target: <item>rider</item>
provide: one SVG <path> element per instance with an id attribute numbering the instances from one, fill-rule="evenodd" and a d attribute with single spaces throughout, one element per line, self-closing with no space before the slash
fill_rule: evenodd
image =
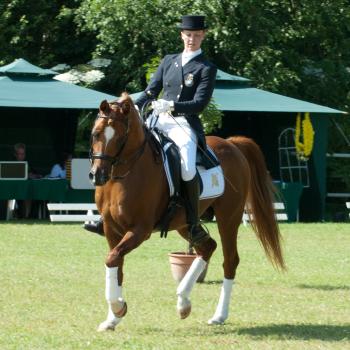
<path id="1" fill-rule="evenodd" d="M 197 15 L 187 15 L 182 17 L 182 22 L 179 27 L 184 45 L 183 53 L 168 55 L 164 57 L 146 89 L 136 101 L 137 106 L 141 109 L 144 104 L 152 98 L 157 97 L 163 89 L 162 98 L 152 102 L 153 116 L 159 115 L 156 126 L 164 132 L 178 145 L 181 157 L 181 173 L 186 195 L 186 208 L 187 222 L 189 226 L 190 240 L 193 245 L 198 245 L 210 237 L 199 224 L 198 208 L 199 204 L 199 183 L 196 171 L 196 160 L 197 144 L 204 150 L 206 146 L 203 128 L 198 115 L 202 112 L 209 102 L 213 92 L 217 68 L 205 59 L 201 49 L 201 45 L 206 33 L 205 17 Z M 97 226 L 85 225 L 86 229 L 97 232 Z"/>

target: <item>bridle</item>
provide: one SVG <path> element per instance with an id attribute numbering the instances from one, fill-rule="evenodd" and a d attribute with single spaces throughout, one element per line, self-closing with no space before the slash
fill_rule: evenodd
<path id="1" fill-rule="evenodd" d="M 108 161 L 112 167 L 118 165 L 127 164 L 133 162 L 129 170 L 122 176 L 115 176 L 111 178 L 116 179 L 121 179 L 126 177 L 130 173 L 132 165 L 138 160 L 144 151 L 145 147 L 148 140 L 148 132 L 145 133 L 145 138 L 141 146 L 130 156 L 126 159 L 121 159 L 122 153 L 127 143 L 130 131 L 130 121 L 128 117 L 120 118 L 115 115 L 105 115 L 98 112 L 96 119 L 101 118 L 108 120 L 115 120 L 122 123 L 126 130 L 125 134 L 117 141 L 117 150 L 115 155 L 111 156 L 101 152 L 94 153 L 92 148 L 93 142 L 93 135 L 91 135 L 90 142 L 90 146 L 89 157 L 91 165 L 95 159 L 98 159 Z M 110 102 L 111 105 L 118 105 L 121 109 L 122 104 L 116 101 Z"/>

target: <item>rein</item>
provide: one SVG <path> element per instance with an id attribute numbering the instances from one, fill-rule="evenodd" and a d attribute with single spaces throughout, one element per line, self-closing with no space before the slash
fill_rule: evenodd
<path id="1" fill-rule="evenodd" d="M 141 146 L 126 160 L 122 160 L 116 159 L 116 160 L 112 165 L 114 166 L 124 164 L 132 163 L 129 169 L 124 175 L 118 176 L 113 176 L 110 178 L 114 180 L 123 179 L 128 176 L 137 160 L 141 157 L 144 152 L 145 148 L 146 145 L 149 139 L 148 133 L 145 133 L 145 138 Z"/>

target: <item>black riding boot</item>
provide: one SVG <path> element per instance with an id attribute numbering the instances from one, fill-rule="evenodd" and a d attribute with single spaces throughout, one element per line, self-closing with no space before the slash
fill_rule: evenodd
<path id="1" fill-rule="evenodd" d="M 186 203 L 186 209 L 187 223 L 189 227 L 189 237 L 190 243 L 194 246 L 198 245 L 210 238 L 209 234 L 200 226 L 198 213 L 199 209 L 199 201 L 200 189 L 198 175 L 196 175 L 192 180 L 183 182 L 185 191 Z"/>
<path id="2" fill-rule="evenodd" d="M 103 223 L 103 221 L 102 216 L 99 221 L 91 223 L 87 223 L 82 227 L 88 231 L 99 234 L 99 235 L 104 236 Z"/>

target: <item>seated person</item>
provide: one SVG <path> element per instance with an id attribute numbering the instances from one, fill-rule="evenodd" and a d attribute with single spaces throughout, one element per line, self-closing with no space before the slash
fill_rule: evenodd
<path id="1" fill-rule="evenodd" d="M 16 200 L 17 208 L 15 215 L 18 218 L 22 218 L 27 219 L 31 217 L 32 216 L 33 206 L 33 201 L 29 199 L 25 200 Z M 16 161 L 27 161 L 26 158 L 26 145 L 23 143 L 18 143 L 14 145 L 14 152 L 13 154 Z M 28 162 L 28 178 L 30 179 L 41 178 L 41 175 L 34 171 Z"/>
<path id="2" fill-rule="evenodd" d="M 58 160 L 58 163 L 53 166 L 49 175 L 48 174 L 48 178 L 58 178 L 65 179 L 66 177 L 66 165 L 68 160 L 69 162 L 72 158 L 71 154 L 67 152 L 62 152 Z"/>
<path id="3" fill-rule="evenodd" d="M 30 164 L 27 160 L 26 157 L 26 145 L 23 143 L 18 143 L 14 145 L 14 152 L 13 154 L 16 161 L 27 161 L 28 164 L 28 178 L 31 179 L 41 178 L 42 176 L 32 168 Z"/>

